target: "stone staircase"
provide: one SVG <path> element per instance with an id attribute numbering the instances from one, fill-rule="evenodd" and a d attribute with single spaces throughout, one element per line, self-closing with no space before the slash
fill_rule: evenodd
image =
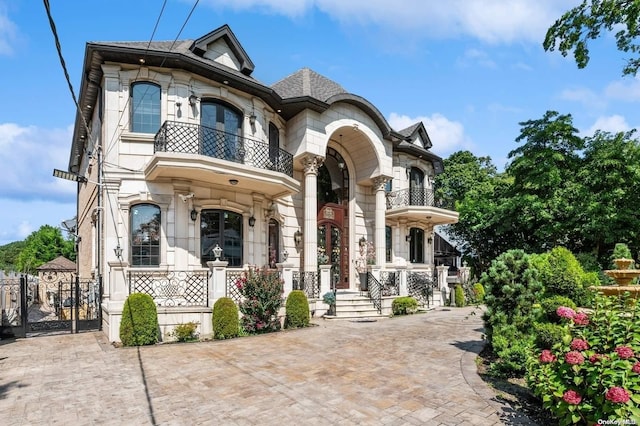
<path id="1" fill-rule="evenodd" d="M 326 315 L 323 317 L 327 319 L 348 320 L 361 320 L 383 318 L 388 318 L 389 315 L 380 314 L 373 304 L 366 292 L 362 292 L 345 290 L 338 290 L 336 294 L 336 315 Z"/>

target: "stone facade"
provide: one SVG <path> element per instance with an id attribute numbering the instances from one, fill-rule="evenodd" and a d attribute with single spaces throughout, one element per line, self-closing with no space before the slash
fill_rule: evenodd
<path id="1" fill-rule="evenodd" d="M 80 186 L 78 198 L 79 272 L 82 279 L 101 276 L 105 285 L 102 297 L 103 326 L 110 340 L 118 340 L 118 328 L 124 299 L 137 288 L 152 293 L 168 287 L 179 293 L 194 274 L 207 273 L 208 302 L 197 304 L 182 296 L 158 302 L 165 332 L 175 324 L 192 320 L 199 321 L 203 335 L 210 331 L 210 311 L 215 298 L 226 293 L 226 284 L 214 282 L 214 276 L 225 277 L 207 266 L 214 243 L 224 248 L 223 259 L 231 262 L 226 269 L 281 264 L 288 272 L 317 273 L 319 253 L 325 253 L 333 267 L 327 274 L 338 288 L 357 290 L 360 285 L 355 263 L 361 241 L 372 242 L 371 264 L 377 270 L 407 269 L 433 271 L 433 226 L 457 222 L 457 214 L 434 198 L 432 179 L 442 168 L 442 160 L 430 151 L 431 142 L 422 122 L 401 131 L 392 129 L 377 109 L 364 98 L 349 93 L 336 83 L 306 68 L 268 87 L 251 77 L 253 64 L 229 27 L 223 26 L 196 40 L 178 41 L 173 48 L 165 42 L 115 43 L 88 43 L 81 92 L 82 116 L 77 118 L 68 170 L 88 178 Z M 140 110 L 144 119 L 158 120 L 152 133 L 134 131 Z M 142 206 L 151 206 L 156 223 L 138 221 Z M 137 84 L 159 94 L 155 98 L 133 92 Z M 154 281 L 159 271 L 176 278 Z M 150 228 L 153 244 L 145 243 Z M 146 103 L 136 111 L 138 101 Z"/>

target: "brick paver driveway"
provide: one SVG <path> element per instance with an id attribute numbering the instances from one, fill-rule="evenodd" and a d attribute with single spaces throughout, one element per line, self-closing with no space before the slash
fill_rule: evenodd
<path id="1" fill-rule="evenodd" d="M 495 394 L 475 373 L 475 356 L 482 347 L 480 313 L 469 315 L 474 308 L 433 310 L 428 313 L 369 322 L 327 321 L 319 319 L 316 327 L 224 341 L 160 345 L 138 348 L 113 348 L 100 333 L 46 336 L 0 342 L 0 423 L 4 425 L 46 424 L 169 425 L 466 425 L 532 424 L 495 402 Z"/>

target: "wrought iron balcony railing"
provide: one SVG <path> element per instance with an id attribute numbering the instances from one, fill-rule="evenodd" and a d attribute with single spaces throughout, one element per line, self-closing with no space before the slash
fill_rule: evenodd
<path id="1" fill-rule="evenodd" d="M 291 177 L 293 176 L 293 155 L 277 147 L 272 147 L 263 142 L 246 138 L 209 127 L 194 124 L 166 121 L 155 135 L 154 144 L 154 152 L 172 152 L 203 155 L 247 165 L 262 169 L 279 172 Z"/>
<path id="2" fill-rule="evenodd" d="M 436 199 L 434 195 L 434 190 L 429 188 L 427 189 L 422 188 L 418 189 L 413 188 L 386 193 L 387 205 L 387 209 L 412 206 L 434 207 L 453 210 L 453 204 L 442 199 Z"/>

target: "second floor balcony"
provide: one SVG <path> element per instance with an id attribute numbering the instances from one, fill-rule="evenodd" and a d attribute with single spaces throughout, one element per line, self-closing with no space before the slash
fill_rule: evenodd
<path id="1" fill-rule="evenodd" d="M 212 185 L 233 185 L 238 189 L 254 190 L 259 186 L 264 194 L 275 197 L 298 192 L 300 188 L 299 183 L 293 179 L 293 156 L 281 148 L 271 146 L 267 143 L 243 137 L 217 129 L 195 124 L 166 121 L 156 134 L 154 140 L 154 156 L 144 169 L 148 180 L 176 178 L 205 182 Z"/>
<path id="2" fill-rule="evenodd" d="M 409 188 L 405 189 L 386 193 L 387 209 L 386 218 L 405 218 L 411 220 L 415 220 L 426 219 L 435 225 L 453 223 L 457 222 L 458 217 L 458 213 L 454 211 L 453 205 L 435 197 L 435 191 L 431 188 Z"/>

